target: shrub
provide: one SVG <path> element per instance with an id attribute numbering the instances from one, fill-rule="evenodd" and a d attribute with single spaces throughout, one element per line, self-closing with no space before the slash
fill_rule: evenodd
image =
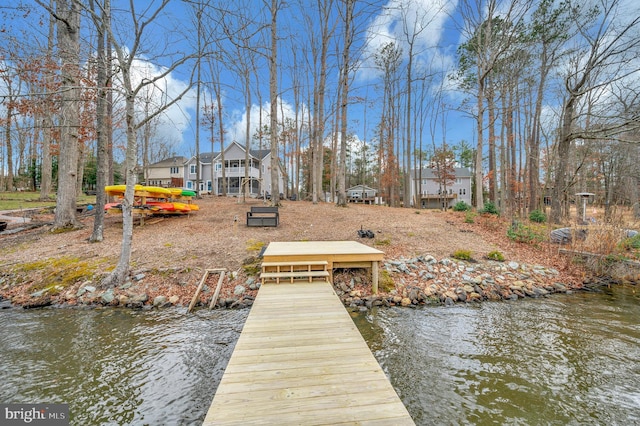
<path id="1" fill-rule="evenodd" d="M 490 201 L 485 203 L 483 208 L 480 213 L 483 213 L 495 215 L 499 215 L 499 211 L 493 202 Z"/>
<path id="2" fill-rule="evenodd" d="M 533 210 L 529 215 L 529 219 L 533 222 L 540 223 L 544 223 L 548 220 L 546 215 L 543 211 L 539 210 Z"/>
<path id="3" fill-rule="evenodd" d="M 472 210 L 471 209 L 471 206 L 466 203 L 463 201 L 458 201 L 453 207 L 453 211 L 459 212 Z"/>
<path id="4" fill-rule="evenodd" d="M 452 255 L 453 258 L 460 260 L 471 260 L 472 258 L 472 254 L 471 250 L 468 250 L 460 249 L 455 251 Z"/>
<path id="5" fill-rule="evenodd" d="M 619 245 L 621 249 L 625 250 L 640 249 L 640 234 L 637 234 L 632 237 L 629 237 L 622 240 Z"/>
<path id="6" fill-rule="evenodd" d="M 465 217 L 465 223 L 474 223 L 474 221 L 476 214 L 472 211 L 470 210 L 466 212 Z"/>
<path id="7" fill-rule="evenodd" d="M 487 254 L 487 258 L 491 260 L 499 261 L 501 262 L 505 260 L 504 256 L 501 252 L 497 251 L 492 251 Z"/>
<path id="8" fill-rule="evenodd" d="M 520 224 L 516 224 L 507 230 L 507 235 L 510 239 L 515 241 L 524 243 L 533 244 L 540 242 L 544 240 L 544 235 L 537 232 L 531 227 Z"/>

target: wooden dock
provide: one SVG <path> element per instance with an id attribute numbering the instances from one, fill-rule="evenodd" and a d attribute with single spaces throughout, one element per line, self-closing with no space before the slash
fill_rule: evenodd
<path id="1" fill-rule="evenodd" d="M 262 285 L 205 419 L 203 425 L 237 425 L 258 424 L 269 425 L 414 425 L 413 421 L 330 284 L 326 280 L 322 281 Z"/>
<path id="2" fill-rule="evenodd" d="M 356 241 L 297 241 L 293 242 L 270 242 L 263 255 L 264 262 L 284 262 L 327 261 L 327 269 L 330 273 L 330 280 L 332 281 L 332 272 L 334 268 L 370 268 L 372 277 L 372 290 L 375 295 L 378 291 L 378 273 L 379 263 L 384 257 L 384 252 Z"/>

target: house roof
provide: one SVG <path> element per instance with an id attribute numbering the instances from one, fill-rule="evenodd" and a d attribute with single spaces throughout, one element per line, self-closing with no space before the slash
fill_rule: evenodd
<path id="1" fill-rule="evenodd" d="M 359 190 L 360 191 L 366 190 L 373 191 L 377 191 L 377 190 L 368 186 L 361 184 L 357 185 L 356 185 L 347 189 L 347 191 Z"/>
<path id="2" fill-rule="evenodd" d="M 471 177 L 471 173 L 469 169 L 461 167 L 454 168 L 456 178 L 462 178 Z M 423 179 L 434 179 L 437 177 L 434 173 L 432 168 L 428 167 L 422 169 L 422 173 L 421 175 Z M 411 169 L 411 175 L 414 179 L 418 177 L 418 173 L 416 169 Z"/>
<path id="3" fill-rule="evenodd" d="M 259 159 L 264 159 L 269 153 L 270 155 L 270 150 L 268 149 L 264 149 L 260 150 L 250 150 L 250 154 L 255 157 Z"/>
<path id="4" fill-rule="evenodd" d="M 185 164 L 188 159 L 186 157 L 180 156 L 174 156 L 149 165 L 148 167 L 158 168 L 162 168 L 176 166 L 181 166 Z"/>

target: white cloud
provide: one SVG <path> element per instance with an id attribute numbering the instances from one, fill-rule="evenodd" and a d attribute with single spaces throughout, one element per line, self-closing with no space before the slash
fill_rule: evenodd
<path id="1" fill-rule="evenodd" d="M 365 50 L 364 61 L 361 65 L 362 71 L 359 76 L 362 80 L 376 77 L 375 65 L 373 61 L 374 56 L 384 44 L 394 41 L 402 48 L 404 57 L 408 54 L 409 47 L 408 40 L 413 40 L 413 52 L 418 64 L 429 65 L 453 62 L 453 59 L 442 59 L 432 62 L 432 58 L 438 56 L 444 57 L 449 55 L 446 50 L 442 48 L 445 31 L 445 25 L 457 6 L 457 0 L 415 0 L 411 1 L 403 0 L 390 0 L 367 30 L 367 44 Z"/>
<path id="2" fill-rule="evenodd" d="M 235 141 L 243 145 L 245 144 L 246 127 L 247 123 L 247 115 L 245 110 L 235 110 L 230 123 L 226 127 L 228 141 Z M 269 126 L 270 122 L 270 102 L 265 102 L 263 106 L 253 104 L 251 108 L 250 116 L 250 137 L 256 136 L 260 123 L 260 116 L 262 116 L 262 126 Z M 295 120 L 296 112 L 293 106 L 279 97 L 280 104 L 278 108 L 278 122 L 281 123 L 286 119 Z M 299 122 L 307 119 L 306 113 L 297 112 L 303 116 L 298 118 Z M 258 142 L 252 139 L 253 146 L 256 147 Z M 302 111 L 307 110 L 303 104 Z"/>

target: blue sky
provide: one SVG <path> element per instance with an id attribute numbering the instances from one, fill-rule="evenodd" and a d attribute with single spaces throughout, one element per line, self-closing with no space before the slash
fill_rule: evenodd
<path id="1" fill-rule="evenodd" d="M 382 94 L 380 73 L 373 64 L 372 56 L 383 43 L 395 41 L 403 47 L 406 59 L 407 45 L 402 22 L 417 23 L 414 61 L 416 73 L 423 71 L 433 77 L 426 84 L 431 94 L 442 84 L 446 89 L 442 100 L 449 109 L 444 119 L 438 119 L 431 134 L 428 121 L 432 116 L 428 109 L 424 114 L 427 120 L 424 136 L 425 146 L 431 146 L 432 135 L 438 145 L 444 139 L 451 145 L 463 139 L 475 146 L 475 119 L 459 109 L 465 95 L 442 77 L 456 69 L 456 48 L 466 38 L 458 11 L 463 0 L 390 0 L 358 3 L 355 26 L 357 33 L 353 48 L 353 55 L 358 65 L 351 88 L 352 100 L 349 109 L 349 130 L 358 140 L 373 141 L 375 127 L 379 123 Z M 290 118 L 294 115 L 293 76 L 298 71 L 302 87 L 309 87 L 310 81 L 303 71 L 306 67 L 305 51 L 310 45 L 318 22 L 312 18 L 313 26 L 311 30 L 305 17 L 315 3 L 310 0 L 289 0 L 279 14 L 279 103 L 279 112 Z M 192 11 L 184 1 L 172 0 L 161 16 L 149 26 L 135 65 L 136 76 L 153 75 L 179 55 L 193 51 L 196 41 Z M 172 146 L 175 153 L 187 156 L 194 154 L 195 112 L 195 88 L 187 96 L 161 116 L 157 125 L 157 138 Z M 246 118 L 242 80 L 235 71 L 239 61 L 232 54 L 221 57 L 218 63 L 222 70 L 224 125 L 228 144 L 232 139 L 244 144 Z M 25 49 L 39 45 L 44 47 L 46 38 L 46 12 L 33 0 L 21 1 L 27 8 L 17 14 L 14 5 L 0 7 L 3 19 L 0 43 L 8 47 L 8 36 L 24 41 Z M 252 74 L 252 134 L 257 125 L 259 113 L 266 124 L 269 107 L 268 82 L 269 74 L 263 48 L 258 47 L 256 70 Z M 129 0 L 113 0 L 114 30 L 125 46 L 130 46 Z M 250 13 L 254 19 L 268 22 L 268 9 L 264 0 L 238 0 L 231 2 L 216 2 L 236 13 Z M 191 64 L 175 70 L 160 84 L 170 98 L 185 89 L 192 68 Z M 332 106 L 338 74 L 336 59 L 340 55 L 341 36 L 336 36 L 337 41 L 330 45 L 327 108 Z M 154 11 L 160 2 L 136 0 L 134 4 L 138 13 Z M 201 127 L 201 152 L 210 151 L 209 131 Z M 632 0 L 624 0 L 621 5 L 632 11 L 625 16 L 637 16 L 638 7 Z M 557 105 L 545 106 L 552 127 Z M 341 30 L 341 21 L 334 10 L 333 19 L 338 35 Z M 309 97 L 303 93 L 301 110 L 309 109 Z M 202 94 L 208 101 L 211 97 L 211 90 L 205 85 Z M 263 42 L 258 34 L 252 39 L 257 47 Z M 429 97 L 424 104 L 430 108 L 436 101 Z M 148 96 L 157 100 L 161 91 L 155 91 Z M 222 41 L 224 49 L 231 50 L 231 43 Z M 203 80 L 210 80 L 206 65 Z M 85 31 L 82 36 L 89 40 L 90 34 Z M 213 19 L 219 19 L 219 13 L 212 13 Z"/>
<path id="2" fill-rule="evenodd" d="M 383 43 L 395 40 L 402 44 L 402 15 L 419 17 L 425 27 L 416 40 L 416 71 L 421 67 L 428 68 L 430 73 L 447 73 L 456 65 L 455 50 L 460 37 L 451 18 L 456 6 L 457 1 L 427 0 L 409 2 L 395 1 L 381 2 L 357 11 L 357 34 L 354 46 L 354 53 L 358 59 L 358 67 L 352 86 L 352 97 L 363 100 L 351 103 L 349 111 L 350 131 L 360 140 L 371 141 L 374 137 L 374 130 L 379 121 L 379 109 L 381 100 L 380 73 L 373 64 L 372 56 Z M 304 55 L 303 47 L 310 34 L 306 26 L 300 7 L 292 1 L 279 14 L 279 28 L 281 32 L 279 55 L 280 62 L 279 89 L 281 94 L 279 112 L 291 118 L 294 114 L 294 103 L 292 85 L 295 48 L 297 62 Z M 176 140 L 177 154 L 189 155 L 194 153 L 195 90 L 177 106 L 167 112 L 161 130 Z M 224 66 L 225 70 L 223 106 L 228 140 L 244 141 L 246 117 L 241 79 L 235 74 L 233 66 Z M 159 21 L 159 27 L 164 31 L 174 31 L 173 24 L 183 28 L 192 25 L 192 14 L 182 2 L 174 2 L 168 10 L 168 16 Z M 449 112 L 448 119 L 454 122 L 446 132 L 448 143 L 455 143 L 462 139 L 473 141 L 473 122 L 471 118 L 464 118 Z M 258 72 L 252 76 L 253 84 L 258 85 L 261 91 L 263 124 L 268 122 L 269 101 L 268 96 L 268 69 L 263 58 L 258 58 Z M 257 90 L 252 91 L 252 128 L 257 127 L 260 108 Z M 171 75 L 168 87 L 179 88 L 187 70 L 182 68 Z M 266 21 L 268 12 L 263 2 L 254 0 L 247 3 L 257 6 L 253 14 Z M 334 92 L 337 79 L 337 66 L 330 67 L 328 77 L 329 93 Z M 208 130 L 201 129 L 201 151 L 209 151 Z M 460 101 L 458 93 L 449 92 L 446 102 L 451 105 Z M 334 63 L 338 52 L 330 51 L 330 62 Z M 442 134 L 438 128 L 436 140 L 442 141 Z M 340 23 L 336 15 L 336 31 L 340 32 Z M 331 45 L 330 49 L 340 49 L 339 43 Z M 205 88 L 203 96 L 210 98 L 210 92 Z M 438 85 L 439 81 L 437 77 L 429 84 Z M 328 96 L 327 103 L 334 103 L 333 98 Z M 308 108 L 308 103 L 303 100 L 303 109 Z M 430 136 L 424 142 L 430 142 Z"/>
<path id="3" fill-rule="evenodd" d="M 379 121 L 382 92 L 379 72 L 370 59 L 382 43 L 394 40 L 402 44 L 402 15 L 419 16 L 425 27 L 416 40 L 416 69 L 427 66 L 431 73 L 446 72 L 455 65 L 455 49 L 460 37 L 450 16 L 455 12 L 457 0 L 416 0 L 410 1 L 392 0 L 369 3 L 360 2 L 356 11 L 356 36 L 353 53 L 358 65 L 352 85 L 351 94 L 354 100 L 349 107 L 349 131 L 359 140 L 371 141 L 374 137 L 374 130 Z M 193 12 L 184 1 L 173 0 L 160 16 L 149 25 L 141 50 L 136 62 L 134 79 L 156 74 L 175 57 L 170 53 L 194 51 L 195 42 Z M 307 0 L 301 0 L 302 7 L 295 1 L 289 1 L 279 14 L 279 89 L 281 93 L 279 111 L 290 118 L 295 114 L 292 84 L 294 69 L 302 70 L 293 61 L 303 62 L 304 50 L 309 44 L 310 31 L 304 15 L 315 2 Z M 195 87 L 183 100 L 163 113 L 157 124 L 157 137 L 172 145 L 176 154 L 188 156 L 195 152 Z M 13 6 L 0 7 L 0 12 L 7 13 L 0 42 L 8 46 L 7 36 L 25 40 L 25 46 L 46 46 L 46 12 L 32 0 L 21 1 L 25 11 L 17 13 Z M 246 117 L 242 84 L 233 66 L 233 61 L 226 57 L 221 62 L 223 73 L 223 106 L 227 143 L 234 140 L 244 143 Z M 268 69 L 265 59 L 260 58 L 257 65 L 257 72 L 252 75 L 252 83 L 259 88 L 262 101 L 261 109 L 257 88 L 252 91 L 252 128 L 257 127 L 260 111 L 264 122 L 268 122 L 269 99 L 268 92 Z M 129 0 L 112 0 L 114 30 L 125 46 L 130 47 L 130 31 Z M 473 120 L 448 113 L 447 142 L 455 143 L 462 139 L 473 141 Z M 186 66 L 175 70 L 160 84 L 170 98 L 185 88 L 192 68 Z M 329 58 L 328 91 L 327 106 L 332 107 L 338 72 L 336 64 L 342 38 L 339 34 L 330 47 Z M 257 19 L 268 21 L 268 11 L 263 0 L 232 1 L 237 10 L 248 11 Z M 148 14 L 156 9 L 159 1 L 136 0 L 134 3 L 138 13 Z M 209 131 L 201 127 L 201 152 L 210 151 Z M 451 105 L 459 103 L 459 94 L 450 91 L 446 102 Z M 334 10 L 333 19 L 338 35 L 341 30 L 340 20 Z M 204 98 L 211 99 L 211 91 L 206 86 L 201 93 Z M 149 98 L 157 99 L 162 91 L 148 91 Z M 309 77 L 301 74 L 302 84 L 308 88 Z M 84 30 L 83 37 L 87 42 L 92 35 Z M 308 101 L 303 99 L 303 111 L 308 108 Z M 441 141 L 442 137 L 439 129 L 436 141 Z M 83 25 L 89 25 L 88 19 L 83 19 Z M 440 84 L 437 77 L 431 84 Z M 225 8 L 229 2 L 220 2 Z"/>

